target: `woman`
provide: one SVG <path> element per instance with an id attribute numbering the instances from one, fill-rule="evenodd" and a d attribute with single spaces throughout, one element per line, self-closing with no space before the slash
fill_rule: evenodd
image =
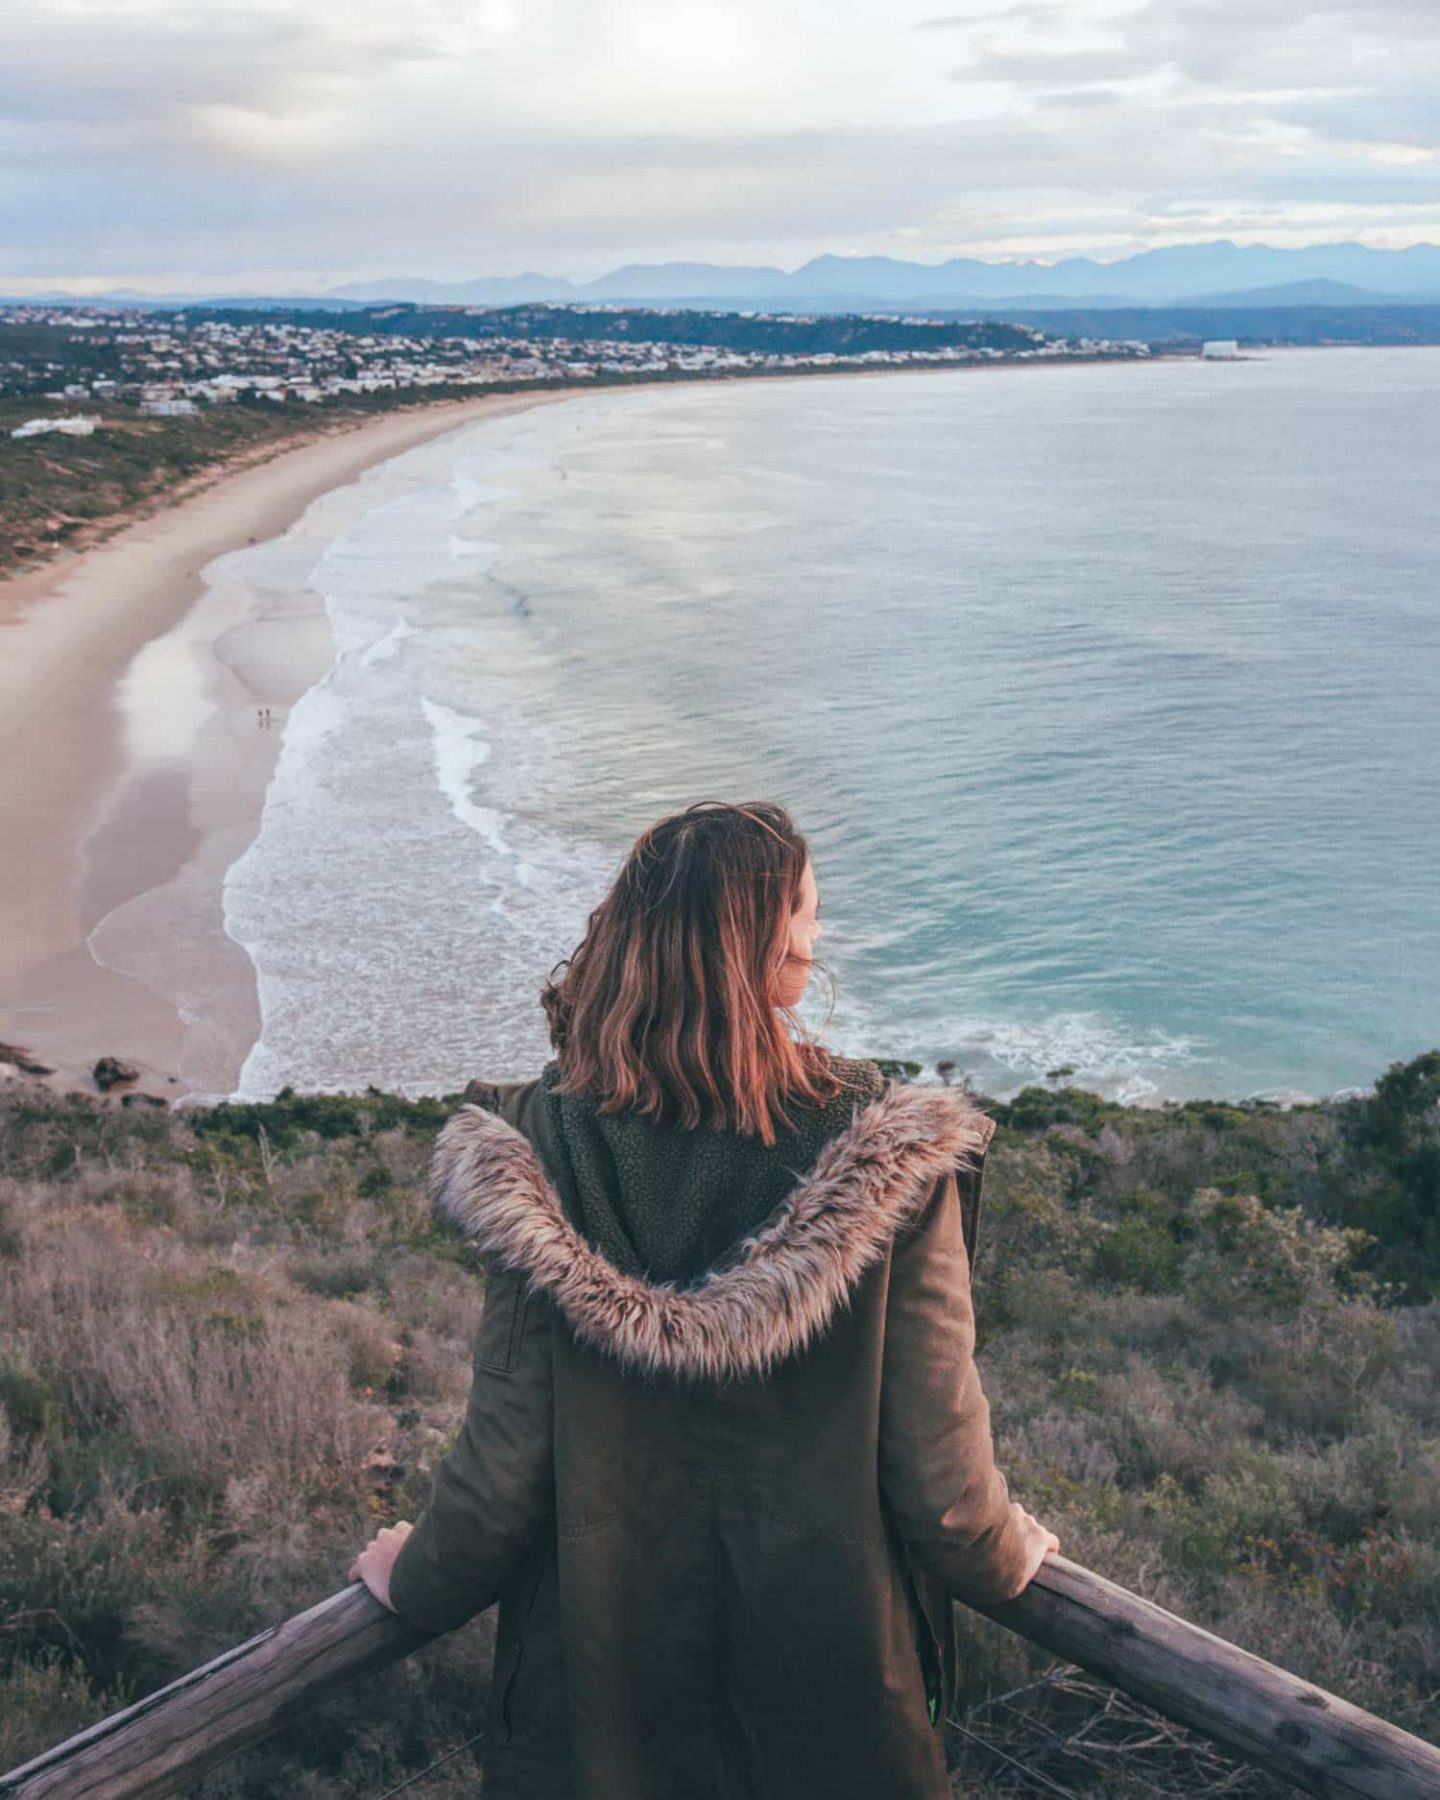
<path id="1" fill-rule="evenodd" d="M 544 996 L 556 1057 L 537 1080 L 482 1089 L 440 1132 L 431 1175 L 437 1208 L 475 1239 L 489 1272 L 466 1421 L 418 1525 L 382 1531 L 351 1568 L 382 1601 L 425 1631 L 446 1632 L 498 1600 L 501 1612 L 484 1750 L 486 1800 L 937 1800 L 948 1794 L 943 1737 L 957 1679 L 950 1599 L 999 1602 L 1021 1591 L 1057 1540 L 1009 1498 L 993 1457 L 988 1411 L 976 1371 L 965 1219 L 975 1220 L 991 1123 L 963 1093 L 888 1083 L 873 1063 L 835 1058 L 809 1041 L 790 1015 L 806 988 L 821 927 L 808 847 L 780 806 L 703 803 L 661 821 L 639 839 L 574 955 Z"/>

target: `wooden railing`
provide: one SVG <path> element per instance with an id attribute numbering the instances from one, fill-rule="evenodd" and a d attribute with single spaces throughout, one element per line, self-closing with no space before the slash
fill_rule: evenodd
<path id="1" fill-rule="evenodd" d="M 1019 1599 L 985 1611 L 995 1620 L 1307 1792 L 1331 1800 L 1434 1800 L 1440 1797 L 1440 1750 L 1161 1609 L 1064 1558 L 1051 1556 Z M 354 1585 L 0 1778 L 0 1796 L 32 1800 L 151 1800 L 301 1717 L 347 1681 L 409 1654 L 427 1640 Z"/>

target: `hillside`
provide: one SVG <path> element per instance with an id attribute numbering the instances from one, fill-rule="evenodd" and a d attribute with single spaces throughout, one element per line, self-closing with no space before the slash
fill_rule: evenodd
<path id="1" fill-rule="evenodd" d="M 461 1415 L 482 1291 L 463 1244 L 431 1223 L 422 1183 L 432 1136 L 456 1099 L 407 1102 L 377 1093 L 181 1111 L 68 1096 L 17 1079 L 0 1093 L 0 1770 L 332 1590 L 374 1523 L 414 1514 Z M 977 1279 L 984 1373 L 1011 1484 L 1078 1560 L 1426 1737 L 1440 1734 L 1440 1393 L 1440 1050 L 1389 1070 L 1366 1097 L 1283 1110 L 1261 1103 L 1124 1108 L 1075 1089 L 1030 1089 L 997 1106 Z M 197 1783 L 202 1800 L 301 1793 L 315 1800 L 365 1800 L 475 1731 L 493 1634 L 487 1619 L 334 1702 L 319 1720 Z M 1061 1756 L 1039 1718 L 1009 1710 L 1003 1741 L 1079 1794 L 1196 1796 L 1229 1776 L 1169 1732 L 1120 1758 Z M 962 1718 L 980 1738 L 996 1736 L 1000 1713 L 986 1702 L 1027 1682 L 1037 1653 L 968 1612 Z M 1003 1764 L 956 1732 L 962 1792 L 1004 1793 Z M 468 1754 L 429 1779 L 426 1796 L 469 1792 Z M 1094 1707 L 1094 1693 L 1047 1689 L 1047 1708 Z M 1246 1772 L 1226 1792 L 1261 1796 L 1278 1790 Z"/>
<path id="2" fill-rule="evenodd" d="M 829 313 L 816 317 L 699 310 L 535 305 L 477 308 L 397 304 L 367 307 L 338 315 L 277 308 L 274 318 L 293 327 L 322 327 L 353 334 L 577 344 L 630 342 L 714 348 L 777 357 L 850 359 L 889 353 L 936 354 L 946 350 L 987 351 L 1000 355 L 1032 354 L 1044 345 L 1044 335 L 1030 326 L 994 320 L 871 317 Z M 178 316 L 241 325 L 253 315 L 245 311 L 195 307 Z"/>
<path id="3" fill-rule="evenodd" d="M 133 406 L 87 403 L 85 409 L 102 424 L 90 437 L 76 438 L 54 433 L 11 442 L 7 433 L 28 419 L 74 413 L 75 406 L 0 399 L 0 428 L 6 453 L 0 464 L 0 575 L 44 561 L 59 551 L 85 549 L 148 508 L 169 506 L 201 480 L 257 461 L 320 429 L 353 423 L 360 409 L 318 421 L 313 410 L 298 404 L 238 405 L 181 418 L 142 418 Z"/>

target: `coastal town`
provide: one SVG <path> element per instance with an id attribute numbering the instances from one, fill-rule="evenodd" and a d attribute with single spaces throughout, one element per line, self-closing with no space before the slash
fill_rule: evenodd
<path id="1" fill-rule="evenodd" d="M 1027 325 L 985 321 L 672 313 L 537 306 L 516 309 L 373 307 L 319 317 L 270 312 L 38 305 L 0 307 L 0 398 L 123 405 L 153 416 L 180 416 L 239 399 L 312 405 L 441 390 L 480 390 L 530 384 L 731 377 L 854 369 L 1144 357 L 1149 347 L 1134 341 L 1055 337 Z M 52 429 L 82 436 L 101 420 L 52 419 L 11 424 L 11 436 Z"/>
<path id="2" fill-rule="evenodd" d="M 492 308 L 391 303 L 331 308 L 277 302 L 259 306 L 150 307 L 73 303 L 0 304 L 0 574 L 23 570 L 94 542 L 138 509 L 169 500 L 186 483 L 269 456 L 284 445 L 352 429 L 382 415 L 417 414 L 494 395 L 556 393 L 583 387 L 1105 361 L 1132 362 L 1152 354 L 1145 343 L 1058 335 L 1011 321 L 890 316 L 777 314 L 542 304 Z"/>

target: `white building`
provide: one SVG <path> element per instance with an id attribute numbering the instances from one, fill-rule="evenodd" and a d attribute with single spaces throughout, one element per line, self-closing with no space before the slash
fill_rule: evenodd
<path id="1" fill-rule="evenodd" d="M 11 430 L 9 435 L 13 438 L 26 438 L 51 433 L 82 437 L 92 435 L 100 421 L 97 417 L 76 415 L 68 417 L 32 419 Z"/>
<path id="2" fill-rule="evenodd" d="M 1240 353 L 1237 339 L 1204 341 L 1201 348 L 1201 357 L 1205 360 L 1232 360 L 1239 359 Z"/>
<path id="3" fill-rule="evenodd" d="M 165 397 L 141 400 L 140 411 L 146 415 L 167 417 L 186 416 L 196 413 L 198 409 L 194 400 L 183 397 Z"/>

